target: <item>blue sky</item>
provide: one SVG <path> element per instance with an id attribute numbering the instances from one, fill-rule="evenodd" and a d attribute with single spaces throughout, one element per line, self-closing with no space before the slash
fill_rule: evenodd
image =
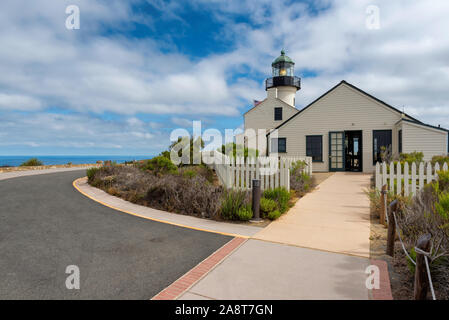
<path id="1" fill-rule="evenodd" d="M 357 0 L 339 1 L 193 0 L 189 1 L 113 0 L 34 0 L 3 0 L 0 5 L 0 155 L 88 154 L 109 155 L 155 155 L 168 146 L 170 132 L 176 128 L 191 128 L 191 120 L 201 120 L 203 128 L 237 128 L 242 126 L 242 114 L 250 108 L 253 99 L 262 100 L 265 96 L 263 81 L 271 72 L 271 62 L 283 47 L 296 63 L 296 74 L 302 78 L 302 89 L 296 97 L 299 110 L 343 79 L 430 124 L 449 127 L 449 40 L 447 34 L 449 27 L 449 4 L 443 0 L 429 2 L 424 0 L 372 1 Z M 81 30 L 66 30 L 67 5 L 76 5 L 80 8 Z M 375 30 L 366 29 L 367 6 L 377 4 L 380 14 L 380 28 Z"/>

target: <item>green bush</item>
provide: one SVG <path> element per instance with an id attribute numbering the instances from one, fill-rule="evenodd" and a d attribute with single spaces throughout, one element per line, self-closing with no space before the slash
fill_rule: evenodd
<path id="1" fill-rule="evenodd" d="M 259 156 L 259 150 L 245 147 L 241 145 L 238 145 L 240 153 L 243 149 L 243 155 L 239 153 L 239 157 L 243 156 L 245 159 L 249 157 L 253 158 Z M 232 142 L 225 145 L 221 145 L 223 146 L 216 151 L 218 151 L 229 156 L 231 156 L 231 155 L 226 153 L 228 149 L 229 150 L 232 149 L 232 155 L 235 158 L 237 155 L 237 144 Z"/>
<path id="2" fill-rule="evenodd" d="M 267 214 L 271 212 L 277 208 L 277 203 L 273 200 L 262 197 L 260 201 L 260 209 L 262 213 Z"/>
<path id="3" fill-rule="evenodd" d="M 445 162 L 449 164 L 449 155 L 436 155 L 438 156 L 433 156 L 431 160 L 432 166 L 433 166 L 437 163 L 439 163 L 440 166 L 443 166 Z"/>
<path id="4" fill-rule="evenodd" d="M 414 162 L 418 164 L 423 161 L 424 156 L 423 152 L 418 152 L 414 151 L 416 152 L 406 153 L 401 153 L 399 157 L 399 160 L 402 162 L 407 162 L 411 165 Z"/>
<path id="5" fill-rule="evenodd" d="M 197 174 L 197 172 L 193 170 L 186 170 L 183 172 L 183 176 L 187 178 L 192 178 L 196 176 Z"/>
<path id="6" fill-rule="evenodd" d="M 32 158 L 24 162 L 20 165 L 21 167 L 28 166 L 41 166 L 44 164 L 41 161 L 36 158 Z"/>
<path id="7" fill-rule="evenodd" d="M 93 167 L 91 168 L 90 168 L 86 170 L 86 174 L 88 178 L 88 181 L 91 182 L 92 182 L 96 174 L 100 169 L 100 168 Z"/>
<path id="8" fill-rule="evenodd" d="M 142 170 L 147 170 L 152 171 L 155 175 L 169 173 L 176 173 L 178 169 L 176 165 L 171 162 L 171 160 L 163 156 L 158 156 L 154 158 L 149 160 L 146 160 L 141 167 Z"/>
<path id="9" fill-rule="evenodd" d="M 444 219 L 449 219 L 449 193 L 447 192 L 443 192 L 438 195 L 438 201 L 439 202 L 435 203 L 435 209 L 438 214 Z"/>
<path id="10" fill-rule="evenodd" d="M 246 221 L 250 220 L 253 216 L 253 214 L 252 210 L 250 206 L 242 206 L 244 207 L 240 207 L 237 212 L 237 217 L 238 215 L 239 220 Z"/>
<path id="11" fill-rule="evenodd" d="M 265 198 L 273 200 L 276 202 L 279 210 L 282 213 L 286 212 L 288 208 L 291 194 L 283 187 L 279 187 L 281 188 L 269 189 L 264 191 L 263 196 Z"/>
<path id="12" fill-rule="evenodd" d="M 224 194 L 221 207 L 221 215 L 223 219 L 232 220 L 240 220 L 239 211 L 242 207 L 248 208 L 249 204 L 249 200 L 248 193 L 244 191 L 236 190 L 227 190 Z"/>
<path id="13" fill-rule="evenodd" d="M 279 210 L 275 210 L 270 212 L 269 212 L 267 216 L 270 220 L 274 220 L 278 219 L 281 215 L 281 212 Z"/>

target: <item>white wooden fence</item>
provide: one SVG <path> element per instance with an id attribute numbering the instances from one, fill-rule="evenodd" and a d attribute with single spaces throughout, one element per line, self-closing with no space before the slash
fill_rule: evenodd
<path id="1" fill-rule="evenodd" d="M 404 163 L 403 171 L 400 163 L 391 163 L 389 164 L 385 163 L 376 163 L 375 178 L 375 184 L 377 189 L 380 191 L 383 185 L 387 185 L 389 191 L 398 194 L 404 194 L 405 196 L 414 195 L 426 184 L 436 179 L 438 171 L 448 171 L 448 164 L 444 163 L 442 167 L 437 163 L 432 167 L 432 163 L 420 163 L 418 167 L 416 163 L 413 162 L 411 166 L 407 163 Z"/>
<path id="2" fill-rule="evenodd" d="M 312 174 L 312 161 L 311 157 L 268 157 L 246 158 L 241 157 L 233 158 L 227 156 L 217 151 L 202 152 L 203 161 L 214 169 L 222 184 L 228 188 L 247 190 L 252 188 L 252 179 L 261 179 L 261 190 L 271 189 L 279 187 L 284 187 L 290 191 L 290 169 L 293 163 L 301 160 L 306 163 L 305 172 L 310 175 Z"/>

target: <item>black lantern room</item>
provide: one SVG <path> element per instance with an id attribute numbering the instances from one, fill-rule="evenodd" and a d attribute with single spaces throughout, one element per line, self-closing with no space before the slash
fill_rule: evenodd
<path id="1" fill-rule="evenodd" d="M 285 51 L 283 49 L 280 56 L 273 61 L 272 66 L 272 78 L 268 78 L 266 81 L 266 90 L 273 87 L 286 86 L 291 86 L 296 87 L 298 91 L 300 88 L 300 78 L 294 76 L 294 67 L 295 63 L 291 58 L 285 55 Z"/>

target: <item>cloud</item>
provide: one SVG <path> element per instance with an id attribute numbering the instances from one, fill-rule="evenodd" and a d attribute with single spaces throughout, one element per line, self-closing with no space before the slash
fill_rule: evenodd
<path id="1" fill-rule="evenodd" d="M 26 116 L 16 113 L 0 114 L 0 128 L 2 128 L 0 144 L 0 149 L 19 146 L 29 146 L 35 148 L 63 148 L 75 154 L 87 148 L 98 153 L 107 153 L 119 149 L 124 149 L 127 153 L 138 154 L 155 154 L 169 144 L 169 138 L 159 131 L 153 129 L 145 122 L 131 118 L 127 118 L 120 121 L 111 121 L 98 118 L 93 118 L 87 115 L 73 115 L 46 113 L 41 113 L 30 116 Z"/>
<path id="2" fill-rule="evenodd" d="M 15 110 L 26 111 L 39 110 L 42 106 L 40 101 L 31 97 L 18 95 L 11 95 L 0 93 L 0 110 Z"/>
<path id="3" fill-rule="evenodd" d="M 206 118 L 220 123 L 224 116 L 239 117 L 250 107 L 252 99 L 263 99 L 265 95 L 263 80 L 270 75 L 272 62 L 283 46 L 295 63 L 296 73 L 304 78 L 296 99 L 299 108 L 306 105 L 343 79 L 426 122 L 449 127 L 449 38 L 446 33 L 449 28 L 449 1 L 433 0 L 432 5 L 420 0 L 379 1 L 380 17 L 380 30 L 366 29 L 366 7 L 373 2 L 366 0 L 333 1 L 329 0 L 297 2 L 293 1 L 239 0 L 144 1 L 40 0 L 36 1 L 4 0 L 0 5 L 0 110 L 6 112 L 2 117 L 2 125 L 13 125 L 14 136 L 4 127 L 0 127 L 1 144 L 55 145 L 101 146 L 138 148 L 140 141 L 151 141 L 151 151 L 168 145 L 161 130 L 175 125 L 186 126 L 186 119 Z M 214 52 L 214 48 L 208 48 L 211 54 L 199 57 L 181 52 L 175 38 L 138 36 L 133 33 L 136 26 L 144 26 L 156 31 L 157 19 L 187 27 L 192 22 L 185 18 L 189 9 L 204 12 L 222 27 L 210 31 L 218 44 L 229 43 L 225 50 Z M 70 31 L 65 28 L 65 6 L 76 3 L 81 9 L 81 30 Z M 35 122 L 25 124 L 15 111 L 38 111 Z M 156 15 L 134 9 L 146 2 L 162 14 Z M 55 107 L 70 111 L 71 115 L 56 115 L 45 110 Z M 106 112 L 121 115 L 124 119 L 112 121 L 101 119 Z M 168 122 L 156 120 L 156 115 L 166 115 Z M 143 121 L 141 115 L 149 115 L 155 119 Z M 70 131 L 64 132 L 65 125 Z"/>

